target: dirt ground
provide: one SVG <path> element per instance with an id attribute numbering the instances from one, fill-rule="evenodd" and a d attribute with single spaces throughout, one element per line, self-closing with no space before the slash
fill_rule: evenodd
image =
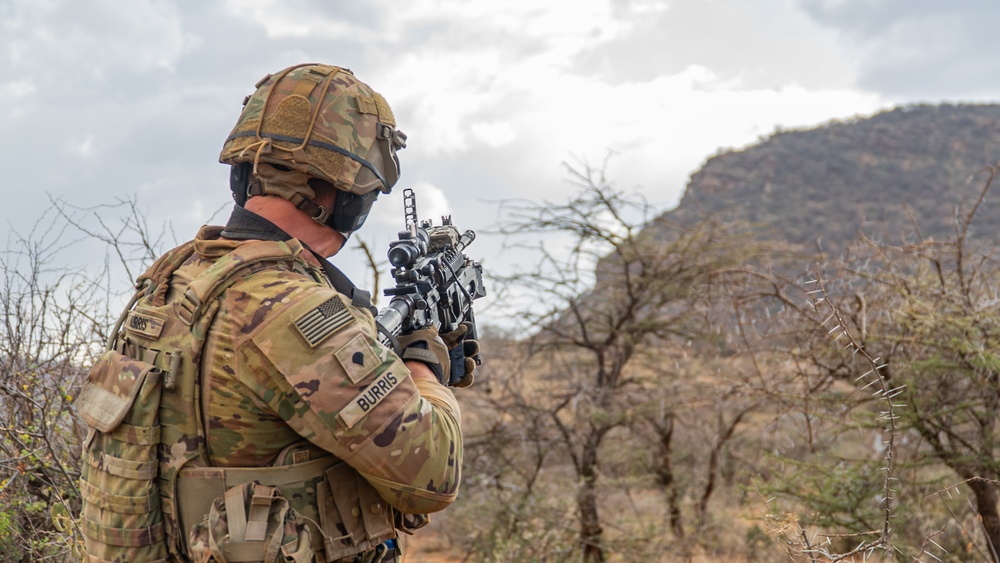
<path id="1" fill-rule="evenodd" d="M 453 552 L 447 544 L 445 540 L 432 529 L 419 531 L 416 535 L 407 538 L 404 549 L 403 563 L 460 563 L 465 560 L 463 554 Z"/>

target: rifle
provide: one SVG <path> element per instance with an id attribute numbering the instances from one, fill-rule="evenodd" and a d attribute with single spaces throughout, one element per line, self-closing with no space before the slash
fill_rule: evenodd
<path id="1" fill-rule="evenodd" d="M 468 323 L 467 339 L 476 339 L 477 332 L 472 305 L 473 300 L 486 296 L 482 278 L 482 265 L 465 255 L 464 251 L 475 239 L 475 232 L 467 229 L 462 235 L 452 223 L 450 215 L 442 217 L 442 225 L 435 227 L 430 219 L 418 224 L 415 195 L 412 189 L 408 188 L 403 191 L 405 230 L 398 233 L 398 240 L 391 242 L 387 253 L 396 287 L 384 290 L 384 295 L 393 297 L 388 305 L 379 312 L 376 318 L 381 343 L 397 349 L 395 336 L 434 326 L 440 332 L 448 332 L 458 329 L 462 323 Z M 483 361 L 478 353 L 473 358 L 477 365 Z"/>

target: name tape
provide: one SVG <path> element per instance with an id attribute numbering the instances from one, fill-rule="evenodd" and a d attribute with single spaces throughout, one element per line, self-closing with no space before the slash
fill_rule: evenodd
<path id="1" fill-rule="evenodd" d="M 387 371 L 376 379 L 365 391 L 350 402 L 340 411 L 339 415 L 347 428 L 351 428 L 362 418 L 383 400 L 400 382 L 401 378 L 391 371 Z"/>

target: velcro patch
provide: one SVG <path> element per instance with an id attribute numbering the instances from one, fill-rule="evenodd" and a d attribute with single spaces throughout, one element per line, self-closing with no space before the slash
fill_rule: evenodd
<path id="1" fill-rule="evenodd" d="M 134 311 L 129 311 L 125 324 L 126 330 L 143 336 L 153 340 L 159 338 L 165 324 L 164 320 L 155 316 Z"/>
<path id="2" fill-rule="evenodd" d="M 372 372 L 381 363 L 373 351 L 369 338 L 362 334 L 358 334 L 342 348 L 337 351 L 335 355 L 338 360 L 352 382 L 357 383 Z"/>
<path id="3" fill-rule="evenodd" d="M 351 323 L 354 316 L 338 296 L 335 296 L 296 319 L 293 324 L 311 348 L 315 348 L 328 337 L 342 329 Z"/>
<path id="4" fill-rule="evenodd" d="M 364 114 L 378 115 L 378 109 L 375 100 L 369 97 L 361 96 L 360 95 L 355 98 L 357 104 L 358 112 Z"/>
<path id="5" fill-rule="evenodd" d="M 339 416 L 348 429 L 352 428 L 355 424 L 376 406 L 400 383 L 402 377 L 388 370 L 369 385 L 362 394 L 358 396 L 349 403 L 340 411 Z"/>

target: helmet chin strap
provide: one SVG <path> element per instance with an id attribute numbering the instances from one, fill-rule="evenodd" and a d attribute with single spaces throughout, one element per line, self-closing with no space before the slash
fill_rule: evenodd
<path id="1" fill-rule="evenodd" d="M 287 184 L 268 187 L 270 178 L 255 176 L 247 182 L 245 190 L 247 198 L 259 195 L 270 195 L 280 197 L 287 200 L 310 216 L 313 220 L 336 231 L 347 239 L 363 225 L 380 192 L 376 190 L 365 194 L 355 194 L 337 189 L 332 208 L 327 208 L 304 196 L 303 192 Z M 231 177 L 231 186 L 234 190 L 234 198 L 240 203 L 235 193 L 240 182 L 239 175 L 235 169 Z M 310 187 L 309 193 L 315 193 Z"/>
<path id="2" fill-rule="evenodd" d="M 244 207 L 247 200 L 250 196 L 249 191 L 252 177 L 252 163 L 246 162 L 239 162 L 231 166 L 230 179 L 230 187 L 233 198 L 237 206 Z"/>
<path id="3" fill-rule="evenodd" d="M 322 225 L 330 228 L 342 235 L 346 240 L 349 239 L 353 231 L 346 231 L 336 228 L 334 218 L 335 214 L 333 209 L 326 208 L 312 200 L 303 200 L 297 207 L 309 214 L 312 219 Z"/>

